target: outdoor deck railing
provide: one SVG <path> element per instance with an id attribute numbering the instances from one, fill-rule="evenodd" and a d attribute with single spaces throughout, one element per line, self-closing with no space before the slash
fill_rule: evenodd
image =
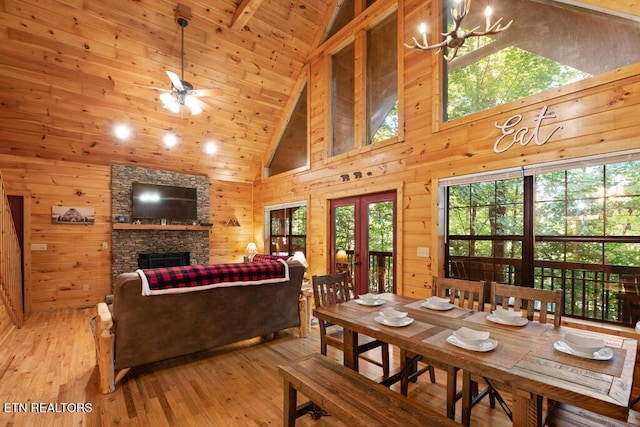
<path id="1" fill-rule="evenodd" d="M 393 253 L 384 251 L 369 251 L 369 267 L 368 271 L 369 283 L 369 292 L 374 292 L 379 293 L 388 292 L 392 293 L 394 289 Z M 355 265 L 354 252 L 351 250 L 347 250 L 348 266 L 350 271 L 353 272 Z"/>
<path id="2" fill-rule="evenodd" d="M 562 289 L 565 294 L 563 312 L 563 316 L 626 324 L 635 324 L 640 318 L 640 268 L 627 266 L 605 265 L 593 265 L 578 263 L 551 261 L 534 261 L 534 280 L 533 287 L 544 289 Z M 450 259 L 449 276 L 474 280 L 494 281 L 512 285 L 524 285 L 520 277 L 520 261 L 512 259 L 495 259 L 478 257 L 472 259 L 466 258 Z"/>

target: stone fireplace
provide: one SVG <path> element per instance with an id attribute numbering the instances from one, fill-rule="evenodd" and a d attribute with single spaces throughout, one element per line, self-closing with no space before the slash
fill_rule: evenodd
<path id="1" fill-rule="evenodd" d="M 209 222 L 209 182 L 207 177 L 175 173 L 128 166 L 112 165 L 112 218 L 114 222 L 112 233 L 112 274 L 113 284 L 120 273 L 135 271 L 138 267 L 138 254 L 151 253 L 169 253 L 188 252 L 190 265 L 209 264 L 209 241 L 210 229 L 199 227 L 181 227 L 189 225 L 173 221 L 163 230 L 158 219 L 157 224 L 147 221 L 138 228 L 131 224 L 131 187 L 133 182 L 152 183 L 196 188 L 198 197 L 197 208 L 199 221 L 205 223 Z M 115 217 L 124 217 L 128 228 L 120 230 L 115 222 Z"/>

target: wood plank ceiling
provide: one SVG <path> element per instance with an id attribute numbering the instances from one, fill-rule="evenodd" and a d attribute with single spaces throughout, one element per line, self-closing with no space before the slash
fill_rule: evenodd
<path id="1" fill-rule="evenodd" d="M 262 163 L 309 54 L 317 44 L 335 0 L 260 1 L 244 0 L 238 5 L 232 0 L 180 0 L 193 14 L 184 31 L 184 79 L 197 89 L 220 88 L 224 95 L 206 98 L 207 108 L 199 115 L 173 113 L 162 107 L 160 92 L 140 85 L 171 89 L 166 69 L 180 75 L 181 30 L 173 14 L 179 1 L 159 0 L 0 0 L 0 154 L 7 154 L 103 165 L 116 163 L 207 175 L 214 179 L 244 182 L 253 181 L 261 171 Z M 113 130 L 118 122 L 130 125 L 134 134 L 129 140 L 121 141 L 114 137 Z M 177 147 L 165 148 L 161 138 L 168 132 L 173 132 L 180 138 Z M 214 155 L 204 154 L 203 147 L 209 140 L 218 147 Z"/>

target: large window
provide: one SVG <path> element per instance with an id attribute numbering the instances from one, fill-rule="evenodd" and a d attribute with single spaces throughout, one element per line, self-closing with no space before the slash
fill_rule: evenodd
<path id="1" fill-rule="evenodd" d="M 273 255 L 283 255 L 292 256 L 295 252 L 300 251 L 306 254 L 307 238 L 307 208 L 306 203 L 295 203 L 287 205 L 275 206 L 265 208 L 265 216 L 268 233 L 267 237 L 269 253 Z"/>
<path id="2" fill-rule="evenodd" d="M 331 154 L 334 155 L 345 153 L 354 149 L 355 145 L 354 139 L 355 117 L 355 97 L 354 62 L 355 54 L 354 43 L 351 43 L 332 56 L 331 61 L 332 67 L 331 71 L 332 77 L 332 85 L 331 89 L 332 99 L 332 130 L 333 128 L 332 141 L 333 141 Z"/>
<path id="3" fill-rule="evenodd" d="M 472 6 L 462 24 L 466 31 L 478 25 L 481 32 L 485 27 L 484 8 L 490 3 L 494 12 L 494 20 L 503 17 L 503 23 L 514 21 L 510 28 L 497 35 L 470 38 L 465 42 L 466 49 L 460 49 L 457 58 L 445 65 L 446 73 L 444 93 L 444 121 L 455 119 L 476 112 L 607 72 L 628 65 L 640 62 L 640 24 L 636 21 L 625 18 L 623 14 L 601 8 L 601 12 L 590 9 L 588 5 L 575 0 L 571 6 L 562 1 L 514 0 L 473 0 Z M 449 9 L 455 0 L 443 0 L 443 18 L 450 20 L 442 26 L 451 29 Z"/>
<path id="4" fill-rule="evenodd" d="M 340 43 L 336 51 L 332 52 L 330 58 L 330 101 L 329 109 L 331 113 L 329 155 L 334 156 L 384 141 L 397 140 L 399 136 L 398 69 L 398 40 L 397 36 L 398 16 L 395 8 L 373 14 L 371 18 L 354 29 L 353 40 L 346 44 Z"/>
<path id="5" fill-rule="evenodd" d="M 367 77 L 366 81 L 367 87 L 366 93 L 367 97 L 367 125 L 366 144 L 373 144 L 398 136 L 398 90 L 397 15 L 394 13 L 378 24 L 367 31 Z"/>
<path id="6" fill-rule="evenodd" d="M 457 178 L 449 182 L 445 179 L 447 202 L 446 274 L 455 277 L 550 289 L 563 289 L 565 293 L 564 315 L 622 323 L 635 323 L 640 317 L 640 227 L 640 155 L 634 154 L 623 159 L 587 160 L 581 164 L 547 167 L 542 166 L 488 177 Z"/>

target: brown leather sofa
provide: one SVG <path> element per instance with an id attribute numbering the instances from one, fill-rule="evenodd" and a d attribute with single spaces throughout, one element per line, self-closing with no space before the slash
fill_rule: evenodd
<path id="1" fill-rule="evenodd" d="M 92 322 L 100 380 L 100 392 L 105 393 L 113 392 L 118 381 L 133 367 L 209 349 L 254 337 L 268 335 L 288 328 L 297 327 L 300 336 L 306 336 L 306 317 L 308 300 L 301 296 L 301 286 L 305 269 L 298 261 L 287 261 L 289 268 L 289 281 L 256 285 L 214 287 L 210 289 L 193 292 L 150 296 L 142 296 L 141 288 L 142 283 L 138 273 L 125 273 L 118 276 L 115 286 L 112 305 L 100 302 L 97 306 L 97 315 Z"/>

